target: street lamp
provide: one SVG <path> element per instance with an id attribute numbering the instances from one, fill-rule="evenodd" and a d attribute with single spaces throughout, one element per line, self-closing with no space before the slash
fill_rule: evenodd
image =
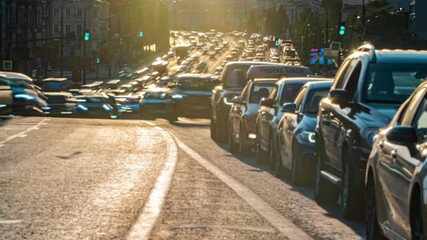
<path id="1" fill-rule="evenodd" d="M 77 1 L 75 0 L 71 0 L 73 1 L 67 0 L 61 0 L 61 14 L 60 23 L 61 27 L 60 38 L 60 57 L 62 62 L 64 57 L 63 54 L 63 47 L 64 29 L 64 8 L 66 4 L 73 3 Z M 64 69 L 63 64 L 61 64 L 60 75 L 62 78 L 64 74 Z M 71 1 L 69 2 L 65 3 L 67 2 L 65 1 Z"/>

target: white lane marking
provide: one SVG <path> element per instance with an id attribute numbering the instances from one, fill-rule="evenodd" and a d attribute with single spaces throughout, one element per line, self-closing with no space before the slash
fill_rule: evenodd
<path id="1" fill-rule="evenodd" d="M 22 220 L 1 220 L 0 218 L 0 224 L 14 224 L 21 223 L 24 221 Z"/>
<path id="2" fill-rule="evenodd" d="M 5 140 L 0 142 L 0 147 L 6 146 L 4 144 L 14 139 L 20 137 L 18 138 L 23 138 L 27 136 L 27 132 L 28 133 L 31 131 L 40 129 L 41 126 L 47 124 L 46 122 L 50 120 L 50 118 L 44 118 L 44 119 L 39 122 L 39 123 L 34 126 L 31 127 L 24 131 L 17 134 L 13 135 L 9 137 Z"/>
<path id="3" fill-rule="evenodd" d="M 148 198 L 142 211 L 126 236 L 126 240 L 140 240 L 149 239 L 149 236 L 160 214 L 162 208 L 166 199 L 167 194 L 170 187 L 178 158 L 178 149 L 173 137 L 168 133 L 161 128 L 160 127 L 156 127 L 161 133 L 166 143 L 167 147 L 167 153 L 165 165 L 154 186 Z M 146 122 L 147 124 L 152 125 L 152 124 Z"/>
<path id="4" fill-rule="evenodd" d="M 257 211 L 261 215 L 274 226 L 282 233 L 292 240 L 293 239 L 303 240 L 304 239 L 312 239 L 309 235 L 300 229 L 294 224 L 289 220 L 283 216 L 248 188 L 221 170 L 199 154 L 182 142 L 175 136 L 174 136 L 177 143 L 180 148 L 200 164 L 217 177 L 226 184 L 232 189 L 243 199 Z"/>

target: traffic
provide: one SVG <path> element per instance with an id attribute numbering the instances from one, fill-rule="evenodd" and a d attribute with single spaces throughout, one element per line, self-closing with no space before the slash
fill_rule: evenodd
<path id="1" fill-rule="evenodd" d="M 293 45 L 282 38 L 276 46 L 275 37 L 237 32 L 222 33 L 215 31 L 204 32 L 170 31 L 174 44 L 168 51 L 135 69 L 124 69 L 114 78 L 102 81 L 96 80 L 83 85 L 64 78 L 48 78 L 38 81 L 18 72 L 0 72 L 0 120 L 5 123 L 17 116 L 26 116 L 79 119 L 84 118 L 118 120 L 122 119 L 143 120 L 165 119 L 174 126 L 189 119 L 209 119 L 209 137 L 234 155 L 254 158 L 257 165 L 270 171 L 278 178 L 289 182 L 293 186 L 303 186 L 311 189 L 317 204 L 337 206 L 345 219 L 365 223 L 366 239 L 424 239 L 427 232 L 427 188 L 426 184 L 427 137 L 427 51 L 403 50 L 380 50 L 369 44 L 361 46 L 345 58 L 333 76 L 323 76 L 303 65 Z"/>

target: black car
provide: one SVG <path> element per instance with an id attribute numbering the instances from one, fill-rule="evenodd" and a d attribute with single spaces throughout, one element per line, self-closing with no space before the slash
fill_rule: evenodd
<path id="1" fill-rule="evenodd" d="M 368 239 L 384 239 L 384 236 L 391 239 L 425 239 L 427 231 L 427 164 L 427 82 L 424 82 L 400 108 L 389 125 L 379 132 L 370 155 L 368 162 L 365 181 L 366 191 L 365 197 L 366 213 L 366 231 Z"/>
<path id="2" fill-rule="evenodd" d="M 47 102 L 48 106 L 43 109 L 51 115 L 70 115 L 74 113 L 76 109 L 77 103 L 77 101 L 74 101 L 75 99 L 71 93 L 67 92 L 46 92 L 45 94 L 47 98 Z"/>
<path id="3" fill-rule="evenodd" d="M 110 96 L 104 93 L 88 93 L 85 95 L 79 95 L 74 97 L 77 99 L 77 102 L 75 115 L 83 117 L 91 117 L 110 118 L 114 119 L 118 117 L 119 112 L 117 104 L 113 96 Z"/>
<path id="4" fill-rule="evenodd" d="M 179 117 L 200 118 L 209 118 L 211 113 L 211 104 L 210 102 L 212 94 L 212 90 L 215 86 L 219 84 L 219 80 L 213 79 L 211 75 L 201 74 L 181 74 L 176 77 L 168 86 L 172 89 L 172 99 L 176 102 L 174 109 L 176 113 L 175 115 Z"/>
<path id="5" fill-rule="evenodd" d="M 427 51 L 399 50 L 377 50 L 371 45 L 366 45 L 359 48 L 358 51 L 347 57 L 338 71 L 328 96 L 320 102 L 318 117 L 318 124 L 316 128 L 316 149 L 317 157 L 315 189 L 315 198 L 318 203 L 331 202 L 336 202 L 340 194 L 340 203 L 344 217 L 348 219 L 356 219 L 363 218 L 363 209 L 364 183 L 367 161 L 373 145 L 378 129 L 384 127 L 389 124 L 397 109 L 411 94 L 427 75 Z"/>
<path id="6" fill-rule="evenodd" d="M 315 130 L 317 119 L 318 106 L 321 99 L 327 96 L 332 81 L 320 81 L 316 82 L 310 82 L 304 85 L 295 99 L 293 103 L 285 103 L 281 109 L 284 113 L 278 124 L 276 154 L 277 160 L 276 165 L 276 172 L 278 176 L 283 176 L 285 172 L 290 172 L 291 180 L 294 185 L 309 184 L 314 177 L 315 155 Z"/>

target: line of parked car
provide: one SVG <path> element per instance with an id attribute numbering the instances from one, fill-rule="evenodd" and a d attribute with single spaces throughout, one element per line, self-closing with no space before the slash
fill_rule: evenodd
<path id="1" fill-rule="evenodd" d="M 227 142 L 229 151 L 247 155 L 255 151 L 257 163 L 269 165 L 278 177 L 288 177 L 294 185 L 312 185 L 317 203 L 339 203 L 344 217 L 348 219 L 365 219 L 367 239 L 424 239 L 427 232 L 427 180 L 426 176 L 427 146 L 427 51 L 379 50 L 368 44 L 360 47 L 344 61 L 333 79 L 306 77 L 308 73 L 301 71 L 300 77 L 296 77 L 303 66 L 288 66 L 287 70 L 295 75 L 283 74 L 284 78 L 276 76 L 248 77 L 251 68 L 255 69 L 260 65 L 267 73 L 279 72 L 284 66 L 257 62 L 231 62 L 226 64 L 220 79 L 221 84 L 213 89 L 210 136 L 216 141 Z"/>

